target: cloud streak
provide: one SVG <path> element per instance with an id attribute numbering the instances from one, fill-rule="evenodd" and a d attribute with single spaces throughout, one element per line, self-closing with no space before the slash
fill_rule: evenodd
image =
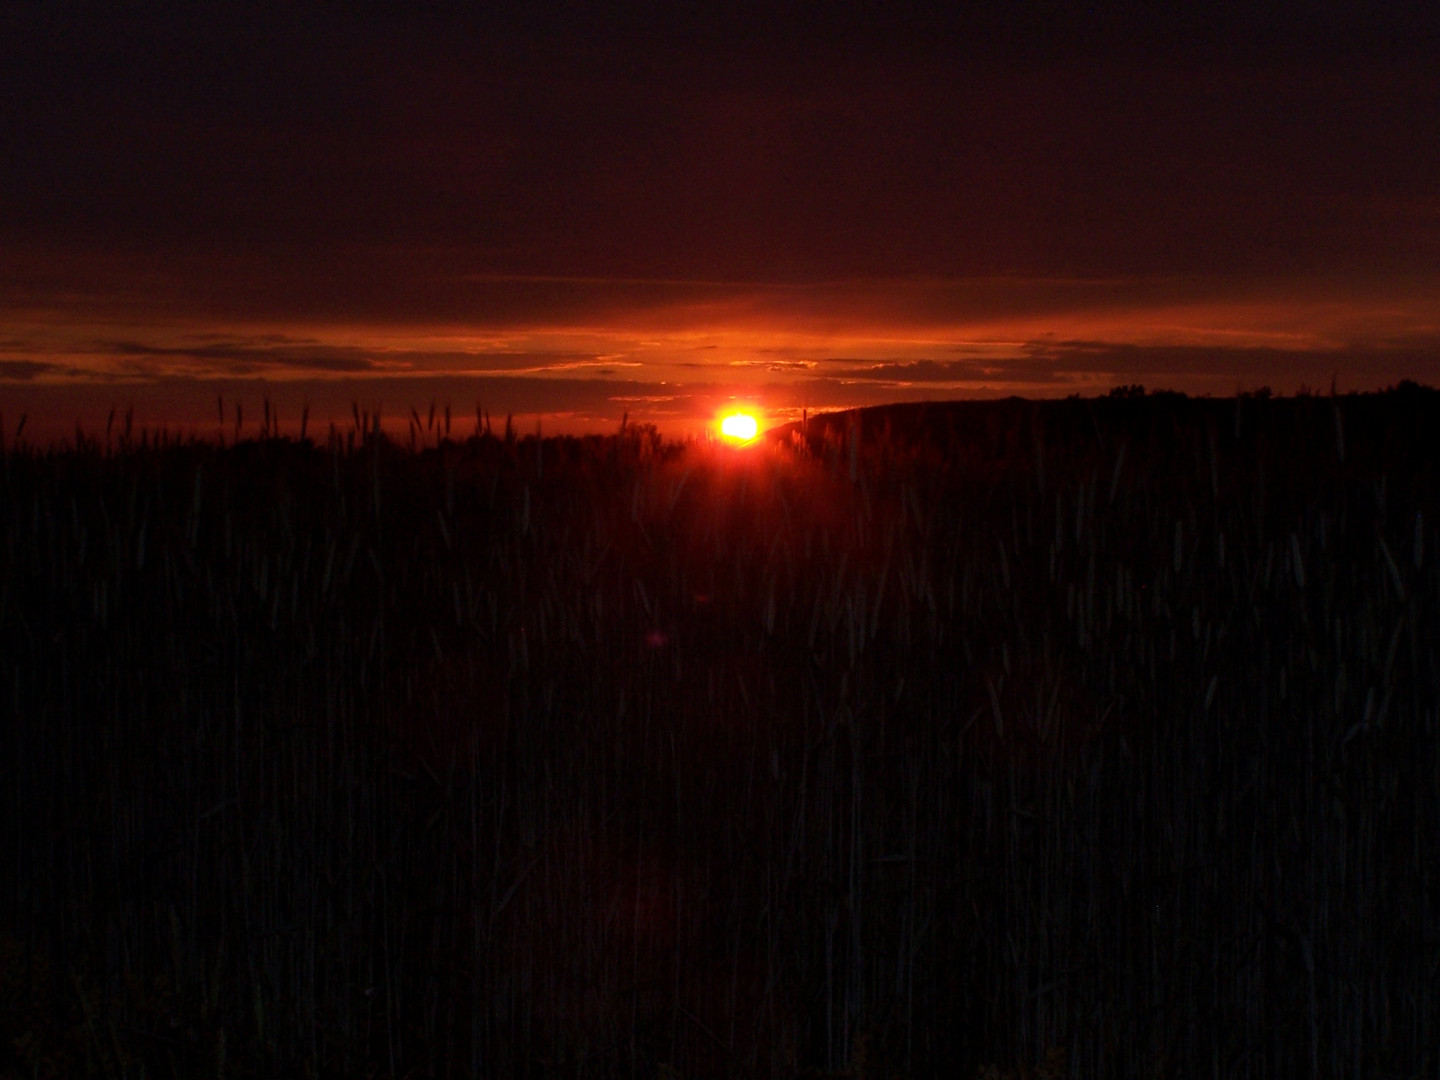
<path id="1" fill-rule="evenodd" d="M 29 382 L 42 375 L 62 370 L 58 365 L 30 360 L 0 360 L 0 380 L 22 382 Z"/>
<path id="2" fill-rule="evenodd" d="M 1371 389 L 1407 378 L 1440 383 L 1440 333 L 1427 329 L 1424 306 L 1410 305 L 1408 320 L 1394 317 L 1404 304 L 1396 300 L 1387 317 L 1406 332 L 1360 344 L 1297 331 L 1306 313 L 1260 304 L 1245 323 L 1228 307 L 1179 311 L 1173 308 L 1051 313 L 1027 325 L 1009 318 L 1004 337 L 982 338 L 969 326 L 950 336 L 935 328 L 891 326 L 888 333 L 773 329 L 770 325 L 632 331 L 543 326 L 521 331 L 463 332 L 442 327 L 394 329 L 313 327 L 304 332 L 159 329 L 153 339 L 101 335 L 70 338 L 43 324 L 0 345 L 0 410 L 92 414 L 129 400 L 167 404 L 175 417 L 203 423 L 218 396 L 313 404 L 315 417 L 343 420 L 353 401 L 384 403 L 396 415 L 432 401 L 483 402 L 492 412 L 550 416 L 554 424 L 605 429 L 624 411 L 677 435 L 701 429 L 719 408 L 740 400 L 782 419 L 801 410 L 942 398 L 1095 394 L 1124 383 L 1220 396 L 1265 384 L 1285 393 L 1303 386 Z M 1056 324 L 1117 331 L 1138 340 L 1054 335 Z M 1345 318 L 1360 318 L 1352 304 Z"/>

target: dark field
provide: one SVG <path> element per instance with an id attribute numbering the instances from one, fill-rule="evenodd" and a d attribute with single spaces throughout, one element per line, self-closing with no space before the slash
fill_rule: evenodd
<path id="1" fill-rule="evenodd" d="M 211 1077 L 1410 1077 L 1440 1070 L 1440 536 L 1440 394 L 1411 386 L 1384 395 L 1217 401 L 1167 395 L 899 408 L 824 419 L 747 451 L 663 446 L 646 430 L 590 440 L 440 440 L 426 424 L 413 451 L 374 436 L 320 446 L 269 438 L 228 445 L 91 445 L 51 454 L 8 448 L 0 475 L 0 1076 Z"/>

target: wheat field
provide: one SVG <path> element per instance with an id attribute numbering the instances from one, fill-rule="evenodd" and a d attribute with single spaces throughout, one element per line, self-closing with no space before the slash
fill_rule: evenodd
<path id="1" fill-rule="evenodd" d="M 817 418 L 740 454 L 708 443 L 667 444 L 645 427 L 584 439 L 449 434 L 450 422 L 412 412 L 409 443 L 383 436 L 368 418 L 318 441 L 230 431 L 209 444 L 149 433 L 39 450 L 11 438 L 0 457 L 0 1077 L 1415 1077 L 1440 1069 L 1440 590 L 1434 529 L 1440 518 L 1440 394 L 1409 385 L 1378 395 L 1200 400 L 1165 394 L 899 408 Z"/>

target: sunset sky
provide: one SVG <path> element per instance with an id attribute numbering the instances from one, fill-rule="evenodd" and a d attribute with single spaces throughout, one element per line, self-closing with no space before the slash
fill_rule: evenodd
<path id="1" fill-rule="evenodd" d="M 352 402 L 393 419 L 449 403 L 468 435 L 476 406 L 547 432 L 612 431 L 624 413 L 676 436 L 701 429 L 729 402 L 749 402 L 775 423 L 812 410 L 904 400 L 1101 393 L 1129 382 L 1220 396 L 1255 387 L 1373 389 L 1404 379 L 1440 381 L 1440 5 L 1243 5 L 1165 9 L 1079 4 L 1007 4 L 1004 16 L 943 14 L 901 5 L 773 9 L 743 4 L 705 15 L 667 5 L 571 4 L 458 16 L 437 5 L 113 5 L 0 3 L 0 407 L 8 433 L 24 412 L 34 439 L 102 426 L 110 409 L 133 407 L 137 423 L 215 431 L 217 394 L 255 420 L 268 396 L 290 426 L 308 401 L 313 425 L 350 422 Z"/>

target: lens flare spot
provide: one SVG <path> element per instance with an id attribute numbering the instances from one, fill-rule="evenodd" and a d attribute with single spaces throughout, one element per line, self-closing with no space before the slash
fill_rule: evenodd
<path id="1" fill-rule="evenodd" d="M 746 413 L 734 413 L 723 418 L 721 424 L 721 433 L 725 438 L 738 442 L 747 442 L 754 439 L 758 433 L 758 422 L 754 416 Z"/>

